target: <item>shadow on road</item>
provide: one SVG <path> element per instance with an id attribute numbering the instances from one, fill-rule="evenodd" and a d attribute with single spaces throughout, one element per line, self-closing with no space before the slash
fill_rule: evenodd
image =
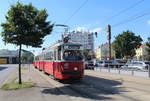
<path id="1" fill-rule="evenodd" d="M 62 95 L 67 95 L 76 97 L 80 97 L 78 96 L 80 95 L 85 98 L 90 98 L 96 100 L 105 100 L 114 99 L 105 95 L 110 95 L 119 94 L 123 92 L 128 92 L 123 88 L 118 86 L 123 84 L 122 83 L 121 81 L 110 80 L 98 77 L 91 76 L 87 75 L 85 75 L 85 76 L 81 81 L 77 82 L 70 82 L 66 83 L 66 81 L 63 87 L 55 88 L 47 88 L 40 92 L 45 94 Z M 66 89 L 68 89 L 72 91 L 76 93 L 74 93 L 70 92 Z M 67 92 L 62 92 L 62 91 L 66 91 Z"/>
<path id="2" fill-rule="evenodd" d="M 0 66 L 0 71 L 1 71 L 8 68 L 9 67 L 4 67 Z"/>

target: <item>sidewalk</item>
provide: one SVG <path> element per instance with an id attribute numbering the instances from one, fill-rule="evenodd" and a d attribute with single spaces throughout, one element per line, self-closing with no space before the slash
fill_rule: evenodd
<path id="1" fill-rule="evenodd" d="M 0 90 L 0 101 L 61 101 L 59 100 L 64 101 L 71 101 L 69 97 L 65 95 L 62 94 L 59 90 L 52 86 L 49 82 L 42 78 L 43 77 L 39 75 L 32 66 L 28 66 L 31 67 L 27 69 L 23 69 L 22 72 L 22 81 L 25 82 L 31 82 L 29 81 L 36 83 L 36 86 L 35 87 L 27 88 L 17 89 L 19 90 L 6 91 Z M 11 74 L 10 76 L 5 82 L 5 83 L 7 82 L 11 82 L 13 80 L 17 78 L 18 74 L 17 70 L 16 72 Z"/>
<path id="2" fill-rule="evenodd" d="M 94 76 L 108 79 L 115 80 L 119 80 L 125 82 L 130 82 L 146 85 L 150 85 L 150 78 L 139 77 L 128 75 L 123 75 L 112 73 L 107 72 L 93 71 L 89 71 L 87 69 L 85 74 Z"/>

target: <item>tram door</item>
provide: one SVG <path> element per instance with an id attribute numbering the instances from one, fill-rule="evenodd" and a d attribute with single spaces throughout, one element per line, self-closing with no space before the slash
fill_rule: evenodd
<path id="1" fill-rule="evenodd" d="M 54 60 L 55 62 L 53 64 L 53 75 L 55 78 L 57 74 L 57 76 L 60 75 L 61 67 L 61 48 L 59 47 L 55 50 L 54 51 Z"/>

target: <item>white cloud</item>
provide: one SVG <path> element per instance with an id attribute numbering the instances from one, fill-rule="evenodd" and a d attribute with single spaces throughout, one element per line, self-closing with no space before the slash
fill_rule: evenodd
<path id="1" fill-rule="evenodd" d="M 88 31 L 88 28 L 86 27 L 78 27 L 74 30 L 79 31 Z"/>
<path id="2" fill-rule="evenodd" d="M 149 20 L 147 22 L 150 26 L 150 20 Z"/>
<path id="3" fill-rule="evenodd" d="M 93 32 L 101 32 L 102 30 L 102 28 L 100 27 L 92 29 L 90 29 L 87 27 L 79 27 L 75 28 L 75 31 L 81 31 L 85 32 L 83 31 L 87 32 L 88 32 L 88 31 L 92 33 Z"/>
<path id="4" fill-rule="evenodd" d="M 96 28 L 90 31 L 91 32 L 101 32 L 102 30 L 102 28 L 100 27 L 98 28 Z"/>

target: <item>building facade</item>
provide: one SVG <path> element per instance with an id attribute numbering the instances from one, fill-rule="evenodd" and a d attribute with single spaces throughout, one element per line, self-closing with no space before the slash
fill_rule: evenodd
<path id="1" fill-rule="evenodd" d="M 19 50 L 11 50 L 3 49 L 1 50 L 0 51 L 0 64 L 18 64 L 19 62 Z M 24 58 L 23 54 L 25 53 L 29 53 L 30 55 L 30 56 L 28 56 L 28 60 L 29 62 L 29 60 L 32 61 L 34 60 L 31 58 L 30 57 L 31 55 L 34 57 L 33 53 L 29 52 L 31 51 L 22 50 L 21 53 L 22 57 L 22 61 L 21 59 L 22 63 L 28 63 L 26 62 L 24 62 L 23 58 L 24 60 L 23 56 Z M 30 60 L 31 59 L 32 59 L 32 60 Z"/>
<path id="2" fill-rule="evenodd" d="M 14 64 L 18 63 L 18 51 L 11 51 L 6 49 L 2 49 L 1 51 L 0 49 L 0 64 Z"/>
<path id="3" fill-rule="evenodd" d="M 109 45 L 110 44 L 106 43 L 99 46 L 99 47 L 95 49 L 95 55 L 97 59 L 108 59 L 109 57 Z M 111 58 L 115 58 L 115 50 L 114 52 L 113 48 L 111 48 Z"/>
<path id="4" fill-rule="evenodd" d="M 93 33 L 81 31 L 73 31 L 68 34 L 68 35 L 70 39 L 68 40 L 70 41 L 82 44 L 83 48 L 86 49 L 94 50 L 94 37 Z"/>
<path id="5" fill-rule="evenodd" d="M 95 52 L 95 55 L 96 59 L 101 59 L 101 52 L 102 54 L 101 49 L 99 46 L 98 48 L 96 48 L 94 52 Z"/>
<path id="6" fill-rule="evenodd" d="M 142 44 L 139 48 L 135 50 L 136 54 L 135 56 L 137 60 L 144 60 L 145 58 L 148 54 L 148 52 L 146 50 L 147 46 L 144 44 Z"/>

